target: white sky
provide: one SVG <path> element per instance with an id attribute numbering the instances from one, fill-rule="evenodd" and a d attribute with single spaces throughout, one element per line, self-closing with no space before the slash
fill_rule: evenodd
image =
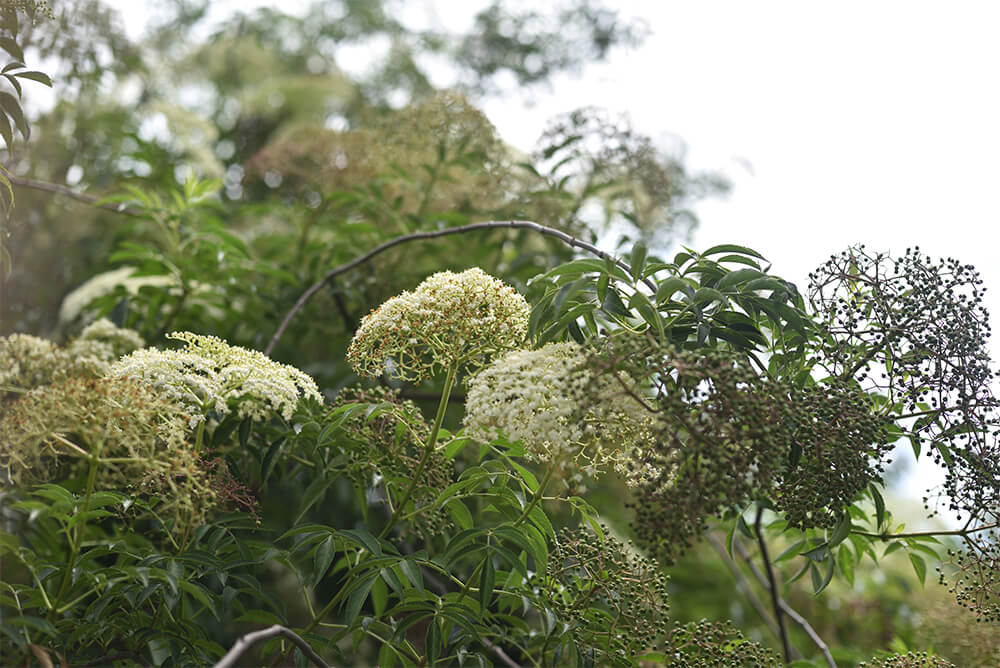
<path id="1" fill-rule="evenodd" d="M 625 15 L 646 18 L 652 32 L 640 49 L 615 51 L 607 64 L 588 66 L 581 77 L 557 76 L 550 92 L 535 90 L 528 96 L 511 95 L 485 101 L 484 109 L 508 143 L 529 150 L 549 117 L 582 106 L 595 105 L 629 113 L 637 129 L 669 144 L 679 139 L 687 143 L 690 168 L 723 170 L 735 185 L 729 198 L 704 202 L 696 208 L 702 223 L 691 243 L 697 249 L 720 243 L 737 243 L 755 248 L 773 261 L 773 272 L 806 287 L 806 274 L 833 253 L 858 242 L 896 254 L 915 244 L 933 256 L 953 256 L 976 266 L 983 274 L 994 325 L 1000 324 L 1000 52 L 1000 2 L 842 1 L 838 3 L 634 0 L 606 0 Z M 404 5 L 407 23 L 445 21 L 450 27 L 463 28 L 482 2 L 412 0 Z M 142 4 L 116 0 L 131 27 L 142 25 Z M 258 4 L 280 4 L 218 1 L 213 8 L 218 14 Z M 279 5 L 291 12 L 306 2 L 287 0 Z"/>

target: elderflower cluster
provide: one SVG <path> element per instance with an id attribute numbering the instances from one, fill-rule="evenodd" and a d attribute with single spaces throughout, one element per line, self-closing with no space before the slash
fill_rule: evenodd
<path id="1" fill-rule="evenodd" d="M 105 373 L 113 362 L 121 356 L 142 346 L 144 342 L 138 333 L 130 329 L 119 328 L 107 319 L 101 319 L 86 327 L 80 335 L 63 348 L 48 340 L 25 334 L 15 334 L 0 338 L 0 385 L 13 392 L 21 392 L 71 377 L 97 377 Z"/>
<path id="2" fill-rule="evenodd" d="M 618 379 L 607 377 L 598 378 L 588 366 L 586 352 L 579 344 L 569 343 L 549 343 L 538 350 L 519 350 L 508 353 L 470 379 L 466 402 L 465 426 L 469 435 L 487 442 L 501 434 L 512 441 L 521 441 L 528 459 L 551 464 L 560 468 L 573 467 L 593 476 L 610 465 L 629 478 L 642 478 L 653 473 L 636 464 L 641 445 L 655 427 L 654 420 L 634 396 L 636 387 L 623 388 Z M 590 407 L 581 415 L 581 398 L 596 392 L 601 395 L 600 400 L 585 402 Z"/>
<path id="3" fill-rule="evenodd" d="M 391 360 L 393 374 L 405 380 L 418 381 L 456 364 L 476 366 L 485 362 L 487 357 L 521 345 L 527 333 L 530 308 L 524 298 L 512 288 L 477 267 L 457 274 L 449 271 L 439 272 L 427 278 L 412 292 L 408 291 L 388 300 L 364 318 L 348 350 L 347 359 L 358 374 L 371 377 L 381 376 Z"/>
<path id="4" fill-rule="evenodd" d="M 275 413 L 290 420 L 300 397 L 320 400 L 321 396 L 314 380 L 303 372 L 291 366 L 276 362 L 259 352 L 230 345 L 217 337 L 197 335 L 189 332 L 174 332 L 167 337 L 186 343 L 183 350 L 159 350 L 150 348 L 137 351 L 123 358 L 110 369 L 109 376 L 137 378 L 148 382 L 174 400 L 203 416 L 211 410 L 225 414 L 233 410 L 238 417 L 262 420 Z"/>

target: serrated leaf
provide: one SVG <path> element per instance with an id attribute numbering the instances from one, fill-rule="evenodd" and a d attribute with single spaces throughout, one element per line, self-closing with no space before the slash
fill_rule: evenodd
<path id="1" fill-rule="evenodd" d="M 493 591 L 495 586 L 496 576 L 492 555 L 488 549 L 482 564 L 479 585 L 480 588 L 479 597 L 482 612 L 485 616 L 489 608 L 489 604 L 492 599 Z"/>
<path id="2" fill-rule="evenodd" d="M 925 584 L 926 574 L 926 564 L 923 558 L 918 555 L 912 553 L 908 553 L 908 556 L 915 572 L 919 579 L 922 585 Z"/>
<path id="3" fill-rule="evenodd" d="M 336 541 L 334 535 L 330 535 L 318 545 L 314 553 L 313 572 L 314 576 L 313 581 L 313 586 L 317 586 L 321 582 L 327 571 L 335 555 Z"/>
<path id="4" fill-rule="evenodd" d="M 345 606 L 345 623 L 349 626 L 353 624 L 358 615 L 363 604 L 367 598 L 375 581 L 378 577 L 378 572 L 367 574 L 354 591 L 348 597 Z"/>

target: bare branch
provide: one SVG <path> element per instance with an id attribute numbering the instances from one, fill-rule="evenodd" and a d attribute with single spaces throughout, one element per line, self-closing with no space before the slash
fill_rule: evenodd
<path id="1" fill-rule="evenodd" d="M 763 505 L 759 505 L 757 509 L 754 526 L 766 571 L 768 584 L 768 589 L 770 593 L 775 616 L 778 625 L 785 663 L 792 662 L 792 654 L 782 609 L 773 567 L 770 561 L 762 528 Z"/>
<path id="2" fill-rule="evenodd" d="M 823 655 L 830 668 L 837 668 L 827 645 L 805 618 L 792 608 L 778 595 L 778 604 L 783 612 L 804 630 Z M 738 540 L 734 538 L 733 543 L 735 551 L 740 553 L 741 558 L 746 562 L 751 572 L 762 586 L 770 590 L 767 580 L 753 562 L 746 550 Z"/>
<path id="3" fill-rule="evenodd" d="M 413 241 L 430 239 L 480 230 L 510 228 L 532 230 L 546 236 L 554 237 L 572 247 L 584 250 L 603 259 L 609 260 L 630 274 L 631 270 L 628 264 L 588 243 L 559 230 L 529 221 L 487 221 L 432 231 L 418 232 L 397 237 L 381 244 L 370 251 L 348 262 L 330 270 L 303 293 L 284 317 L 264 351 L 269 356 L 293 318 L 318 291 L 329 281 L 335 277 L 369 261 L 376 256 L 396 246 Z M 647 278 L 642 281 L 655 293 L 656 285 Z"/>
<path id="4" fill-rule="evenodd" d="M 293 631 L 281 625 L 274 625 L 269 628 L 252 632 L 240 637 L 228 652 L 212 668 L 236 668 L 239 657 L 254 645 L 264 640 L 279 636 L 285 637 L 297 646 L 314 664 L 323 668 L 330 668 L 328 664 L 318 655 L 306 641 Z"/>
<path id="5" fill-rule="evenodd" d="M 105 210 L 124 215 L 141 217 L 143 214 L 122 204 L 103 203 L 100 198 L 77 191 L 63 185 L 40 181 L 17 176 L 13 174 L 7 174 L 11 184 L 21 187 L 58 194 Z"/>

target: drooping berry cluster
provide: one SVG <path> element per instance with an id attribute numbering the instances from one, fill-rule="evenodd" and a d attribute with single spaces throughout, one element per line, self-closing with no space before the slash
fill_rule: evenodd
<path id="1" fill-rule="evenodd" d="M 664 651 L 668 658 L 666 665 L 670 668 L 745 668 L 751 666 L 758 668 L 777 668 L 783 664 L 773 651 L 753 641 L 747 639 L 728 622 L 715 623 L 704 620 L 675 628 L 670 635 Z"/>

